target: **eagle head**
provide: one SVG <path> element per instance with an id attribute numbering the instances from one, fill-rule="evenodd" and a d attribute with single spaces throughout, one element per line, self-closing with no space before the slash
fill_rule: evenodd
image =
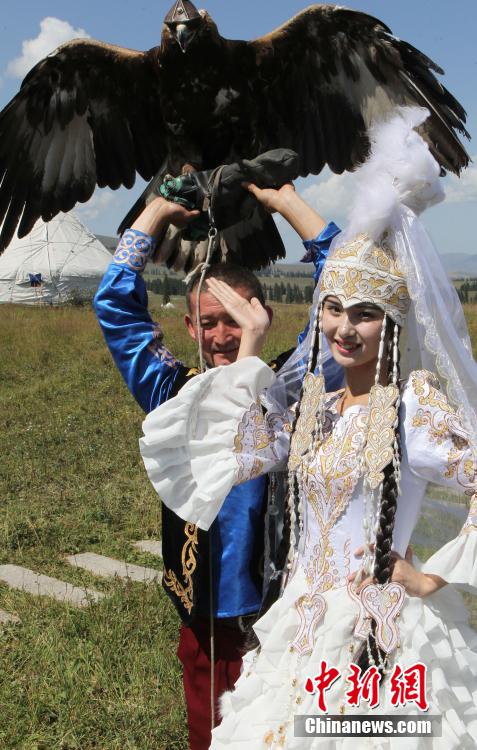
<path id="1" fill-rule="evenodd" d="M 205 11 L 198 11 L 190 0 L 177 0 L 174 4 L 165 17 L 164 22 L 166 29 L 175 40 L 179 46 L 183 53 L 185 53 L 190 44 L 202 26 L 204 21 Z"/>

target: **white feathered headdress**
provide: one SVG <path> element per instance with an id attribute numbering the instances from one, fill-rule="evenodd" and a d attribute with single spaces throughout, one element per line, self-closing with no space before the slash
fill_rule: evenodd
<path id="1" fill-rule="evenodd" d="M 371 131 L 371 152 L 368 160 L 356 173 L 355 194 L 348 227 L 336 240 L 324 267 L 320 283 L 319 306 L 329 294 L 338 298 L 345 309 L 360 303 L 372 303 L 377 305 L 399 326 L 403 326 L 410 304 L 405 275 L 397 262 L 391 238 L 393 228 L 399 224 L 404 206 L 417 214 L 429 205 L 441 201 L 444 195 L 439 178 L 440 169 L 423 140 L 414 128 L 423 123 L 428 115 L 427 110 L 406 108 L 400 110 L 388 121 L 375 126 Z"/>
<path id="2" fill-rule="evenodd" d="M 369 158 L 356 172 L 355 193 L 346 233 L 347 237 L 365 233 L 377 242 L 382 235 L 397 219 L 403 205 L 410 208 L 417 216 L 427 208 L 443 200 L 445 195 L 440 178 L 440 167 L 431 154 L 427 145 L 416 130 L 428 117 L 430 113 L 425 108 L 400 108 L 390 120 L 373 125 L 371 132 L 371 149 Z"/>

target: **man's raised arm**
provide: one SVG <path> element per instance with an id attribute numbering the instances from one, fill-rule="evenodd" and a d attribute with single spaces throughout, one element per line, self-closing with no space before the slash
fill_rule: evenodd
<path id="1" fill-rule="evenodd" d="M 182 365 L 166 348 L 162 342 L 162 330 L 151 318 L 148 311 L 148 297 L 142 273 L 148 261 L 155 251 L 157 241 L 170 223 L 183 226 L 197 214 L 173 203 L 158 198 L 151 202 L 130 229 L 125 231 L 118 245 L 112 262 L 104 276 L 94 299 L 94 308 L 109 350 L 130 391 L 146 413 L 169 398 L 171 390 Z"/>

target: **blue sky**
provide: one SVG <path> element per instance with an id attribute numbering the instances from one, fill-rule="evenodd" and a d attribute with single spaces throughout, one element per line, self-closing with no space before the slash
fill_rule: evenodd
<path id="1" fill-rule="evenodd" d="M 347 6 L 376 16 L 388 24 L 395 35 L 407 40 L 434 59 L 445 71 L 444 83 L 463 104 L 468 113 L 468 128 L 473 139 L 466 147 L 475 162 L 460 181 L 452 177 L 447 178 L 448 201 L 426 213 L 425 221 L 441 253 L 456 252 L 477 253 L 476 233 L 473 221 L 477 208 L 477 97 L 474 90 L 477 77 L 477 46 L 475 42 L 477 23 L 477 3 L 473 0 L 455 0 L 451 3 L 444 0 L 348 0 Z M 4 106 L 16 92 L 23 76 L 29 67 L 67 38 L 85 33 L 93 38 L 137 49 L 147 49 L 159 43 L 163 18 L 173 0 L 127 0 L 82 0 L 23 0 L 8 5 L 8 13 L 2 13 L 0 24 L 0 107 Z M 207 8 L 217 23 L 222 34 L 230 38 L 251 39 L 270 31 L 307 5 L 306 0 L 280 0 L 261 2 L 254 0 L 209 0 L 198 5 Z M 114 235 L 116 226 L 144 185 L 139 178 L 133 191 L 98 191 L 89 202 L 79 209 L 78 214 L 93 232 Z M 352 179 L 344 177 L 338 181 L 326 172 L 319 177 L 311 177 L 297 185 L 326 217 L 344 223 L 343 209 L 352 190 Z M 296 260 L 302 251 L 291 232 L 284 231 L 289 260 Z"/>

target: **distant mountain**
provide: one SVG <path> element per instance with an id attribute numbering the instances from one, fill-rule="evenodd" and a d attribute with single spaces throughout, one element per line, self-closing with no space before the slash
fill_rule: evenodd
<path id="1" fill-rule="evenodd" d="M 440 259 L 447 274 L 452 278 L 477 278 L 477 254 L 455 253 L 440 254 Z M 273 265 L 273 273 L 286 275 L 291 273 L 302 272 L 308 268 L 308 264 L 281 263 Z"/>
<path id="2" fill-rule="evenodd" d="M 455 253 L 448 253 L 439 256 L 448 275 L 454 278 L 467 277 L 477 277 L 477 254 Z"/>
<path id="3" fill-rule="evenodd" d="M 445 270 L 448 275 L 453 278 L 477 278 L 477 254 L 459 253 L 449 253 L 440 255 L 441 260 Z M 274 276 L 283 276 L 297 274 L 307 274 L 310 268 L 309 264 L 280 262 L 271 266 L 265 273 Z M 97 239 L 113 254 L 114 254 L 118 241 L 116 237 L 101 235 L 96 235 Z M 257 275 L 263 275 L 262 271 Z"/>
<path id="4" fill-rule="evenodd" d="M 113 255 L 115 251 L 118 243 L 118 238 L 114 237 L 102 235 L 95 235 L 98 240 L 99 240 Z"/>

